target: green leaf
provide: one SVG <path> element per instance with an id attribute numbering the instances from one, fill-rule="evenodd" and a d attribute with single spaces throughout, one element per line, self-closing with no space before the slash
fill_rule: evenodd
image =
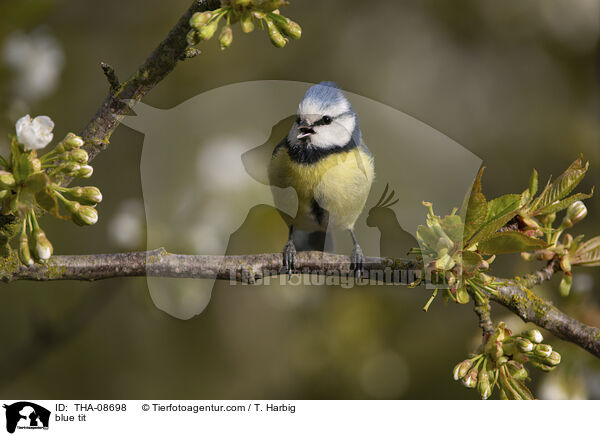
<path id="1" fill-rule="evenodd" d="M 29 176 L 25 182 L 25 189 L 29 190 L 30 192 L 34 194 L 46 188 L 50 182 L 49 177 L 45 173 L 40 172 L 34 173 Z"/>
<path id="2" fill-rule="evenodd" d="M 481 230 L 469 241 L 468 245 L 473 247 L 473 245 L 489 238 L 493 235 L 497 233 L 497 231 L 507 224 L 508 222 L 518 214 L 518 209 L 507 214 L 501 216 L 485 224 Z"/>
<path id="3" fill-rule="evenodd" d="M 593 196 L 594 189 L 592 187 L 592 191 L 588 194 L 581 193 L 575 194 L 567 198 L 549 205 L 543 208 L 539 209 L 534 213 L 537 215 L 543 215 L 552 213 L 560 211 L 565 209 L 569 207 L 573 203 L 580 200 L 584 200 L 589 198 Z"/>
<path id="4" fill-rule="evenodd" d="M 464 228 L 461 217 L 457 215 L 446 215 L 441 221 L 441 226 L 444 231 L 453 242 L 462 242 Z"/>
<path id="5" fill-rule="evenodd" d="M 562 174 L 552 183 L 549 181 L 544 190 L 536 200 L 534 201 L 529 209 L 537 214 L 537 211 L 546 207 L 565 197 L 578 185 L 585 175 L 589 166 L 589 162 L 583 164 L 583 158 L 581 155 L 577 160 L 572 163 L 566 171 Z"/>
<path id="6" fill-rule="evenodd" d="M 33 165 L 30 158 L 32 152 L 25 152 L 16 156 L 14 160 L 13 174 L 17 183 L 23 182 L 32 174 L 34 170 Z"/>
<path id="7" fill-rule="evenodd" d="M 59 210 L 58 203 L 53 191 L 46 188 L 37 192 L 35 195 L 35 199 L 37 203 L 40 207 L 48 212 L 53 215 L 59 218 L 64 218 L 59 214 Z"/>
<path id="8" fill-rule="evenodd" d="M 444 253 L 440 258 L 436 260 L 435 264 L 436 268 L 440 270 L 447 271 L 453 268 L 456 264 L 452 257 L 447 253 Z"/>
<path id="9" fill-rule="evenodd" d="M 567 274 L 564 274 L 561 280 L 559 287 L 560 293 L 563 297 L 567 297 L 569 294 L 571 289 L 572 283 L 572 276 Z"/>
<path id="10" fill-rule="evenodd" d="M 473 185 L 471 191 L 468 201 L 463 206 L 463 210 L 461 214 L 465 216 L 465 223 L 463 235 L 464 241 L 468 241 L 481 227 L 484 224 L 488 208 L 485 197 L 481 191 L 481 179 L 485 167 L 482 166 Z"/>
<path id="11" fill-rule="evenodd" d="M 521 206 L 521 195 L 515 194 L 508 194 L 495 199 L 494 199 L 487 203 L 487 212 L 484 224 L 468 244 L 470 246 L 488 238 L 509 222 L 514 216 L 516 216 Z"/>
<path id="12" fill-rule="evenodd" d="M 472 251 L 463 251 L 462 256 L 463 267 L 466 272 L 473 272 L 477 270 L 478 266 L 482 263 L 483 259 L 480 254 Z"/>
<path id="13" fill-rule="evenodd" d="M 510 253 L 531 251 L 544 248 L 548 245 L 545 242 L 539 239 L 527 236 L 526 234 L 516 231 L 507 231 L 493 234 L 493 235 L 485 240 L 480 242 L 478 246 L 478 251 L 483 253 L 494 254 L 503 254 Z"/>
<path id="14" fill-rule="evenodd" d="M 467 291 L 465 286 L 460 286 L 456 291 L 456 301 L 460 304 L 465 304 L 469 302 L 469 295 Z"/>
<path id="15" fill-rule="evenodd" d="M 436 250 L 437 244 L 439 239 L 431 229 L 427 226 L 419 225 L 417 229 L 416 235 L 419 243 L 434 251 Z"/>
<path id="16" fill-rule="evenodd" d="M 536 169 L 533 169 L 533 171 L 529 181 L 529 186 L 528 190 L 529 194 L 529 198 L 533 198 L 537 192 L 538 190 L 538 173 Z"/>
<path id="17" fill-rule="evenodd" d="M 521 195 L 515 194 L 508 194 L 492 200 L 488 202 L 488 210 L 485 225 L 501 217 L 511 213 L 519 209 L 521 201 Z"/>
<path id="18" fill-rule="evenodd" d="M 571 265 L 588 266 L 600 266 L 600 235 L 589 240 L 582 244 L 580 244 L 575 253 L 571 258 Z"/>
<path id="19" fill-rule="evenodd" d="M 12 135 L 11 138 L 10 151 L 9 162 L 12 168 L 14 169 L 16 162 L 16 160 L 21 153 L 23 153 L 23 147 L 17 140 L 16 136 Z"/>

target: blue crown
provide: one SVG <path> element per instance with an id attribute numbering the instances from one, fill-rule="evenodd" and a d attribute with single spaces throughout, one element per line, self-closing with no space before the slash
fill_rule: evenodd
<path id="1" fill-rule="evenodd" d="M 329 104 L 335 104 L 346 100 L 346 99 L 343 93 L 336 83 L 327 81 L 324 81 L 320 83 L 311 87 L 306 93 L 303 100 L 312 100 L 320 102 L 326 102 Z"/>

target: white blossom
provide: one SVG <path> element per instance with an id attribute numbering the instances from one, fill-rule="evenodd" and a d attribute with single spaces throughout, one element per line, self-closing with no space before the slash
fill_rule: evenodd
<path id="1" fill-rule="evenodd" d="M 35 150 L 42 149 L 52 141 L 53 137 L 52 131 L 54 127 L 54 122 L 47 116 L 39 116 L 33 119 L 27 114 L 17 121 L 15 126 L 18 141 L 22 144 L 26 150 Z"/>

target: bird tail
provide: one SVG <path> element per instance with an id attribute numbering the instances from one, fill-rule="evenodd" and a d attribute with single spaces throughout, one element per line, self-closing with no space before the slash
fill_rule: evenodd
<path id="1" fill-rule="evenodd" d="M 294 234 L 294 244 L 297 251 L 319 251 L 334 252 L 335 250 L 333 235 L 331 232 L 321 231 L 310 232 L 296 231 Z"/>

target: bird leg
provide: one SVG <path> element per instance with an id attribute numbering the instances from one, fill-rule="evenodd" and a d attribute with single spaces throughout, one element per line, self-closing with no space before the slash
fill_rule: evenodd
<path id="1" fill-rule="evenodd" d="M 350 260 L 351 258 L 350 270 L 355 272 L 356 278 L 358 280 L 360 280 L 362 273 L 365 260 L 362 250 L 359 245 L 355 236 L 353 229 L 349 229 L 350 234 L 352 238 L 354 246 L 351 255 Z"/>
<path id="2" fill-rule="evenodd" d="M 291 276 L 292 272 L 295 268 L 296 254 L 296 249 L 293 240 L 294 229 L 292 224 L 289 229 L 288 241 L 284 247 L 283 254 L 283 273 L 287 272 L 288 276 Z"/>

